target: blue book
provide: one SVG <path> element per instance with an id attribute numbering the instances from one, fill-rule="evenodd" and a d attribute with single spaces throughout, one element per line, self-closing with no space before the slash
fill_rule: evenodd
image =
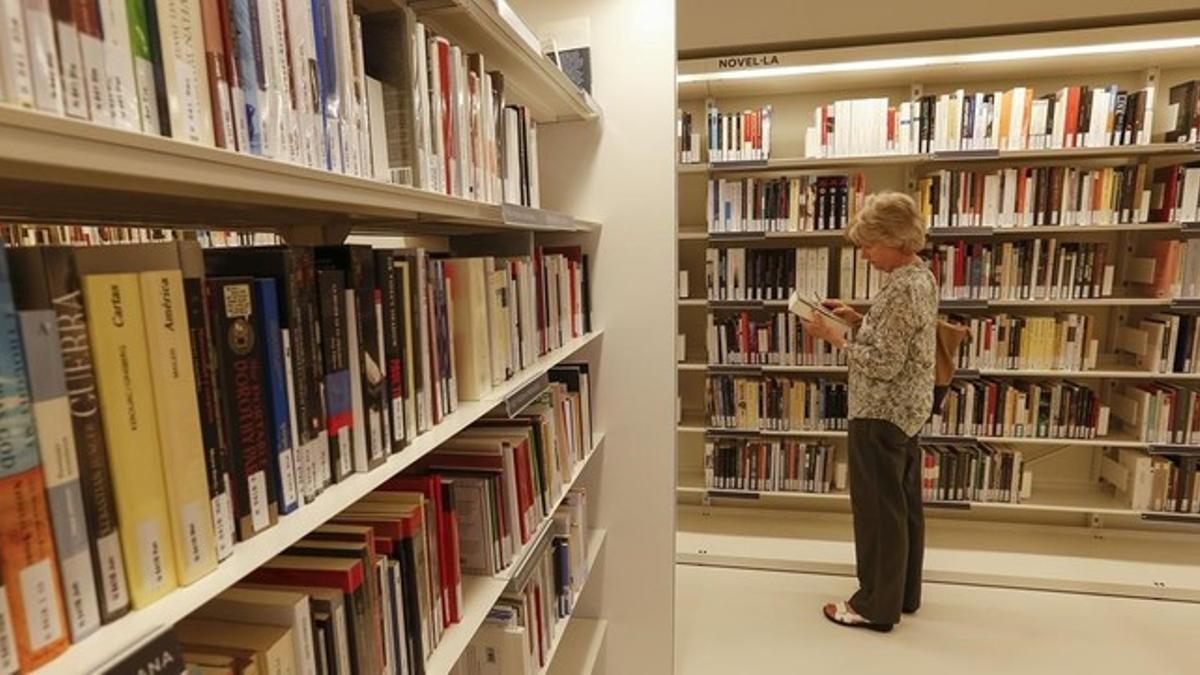
<path id="1" fill-rule="evenodd" d="M 294 457 L 291 440 L 290 413 L 286 382 L 286 368 L 279 315 L 278 298 L 274 277 L 254 279 L 254 290 L 259 309 L 257 316 L 258 330 L 264 341 L 265 355 L 264 369 L 267 397 L 267 423 L 271 460 L 275 467 L 276 493 L 279 497 L 279 514 L 286 514 L 298 508 L 298 491 L 295 474 Z"/>
<path id="2" fill-rule="evenodd" d="M 262 72 L 262 60 L 256 38 L 257 14 L 257 3 L 253 0 L 229 0 L 229 6 L 235 53 L 232 57 L 236 64 L 241 92 L 245 109 L 241 112 L 245 117 L 249 140 L 241 149 L 255 155 L 264 155 L 262 121 L 258 98 L 263 85 Z"/>
<path id="3" fill-rule="evenodd" d="M 318 89 L 324 134 L 324 153 L 326 169 L 335 170 L 334 153 L 339 148 L 337 132 L 338 78 L 335 40 L 332 11 L 329 0 L 312 0 L 312 11 L 317 60 Z"/>

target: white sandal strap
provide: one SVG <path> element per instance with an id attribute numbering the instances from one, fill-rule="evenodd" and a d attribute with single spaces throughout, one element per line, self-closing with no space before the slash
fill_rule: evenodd
<path id="1" fill-rule="evenodd" d="M 871 623 L 866 619 L 858 614 L 844 601 L 835 602 L 835 610 L 834 619 L 839 622 L 850 624 Z"/>

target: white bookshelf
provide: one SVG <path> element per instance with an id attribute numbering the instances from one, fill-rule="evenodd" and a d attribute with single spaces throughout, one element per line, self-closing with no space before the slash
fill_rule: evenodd
<path id="1" fill-rule="evenodd" d="M 867 194 L 884 188 L 915 194 L 919 179 L 940 170 L 990 171 L 1005 167 L 1058 165 L 1096 167 L 1146 163 L 1152 167 L 1200 160 L 1197 144 L 1161 142 L 1170 86 L 1200 77 L 1200 63 L 1186 50 L 1091 56 L 872 70 L 865 66 L 844 72 L 737 78 L 713 56 L 680 61 L 680 108 L 690 112 L 706 160 L 705 99 L 727 112 L 772 105 L 772 158 L 757 162 L 676 164 L 679 217 L 675 245 L 680 267 L 688 272 L 686 295 L 676 300 L 678 333 L 686 338 L 686 358 L 674 360 L 679 390 L 677 441 L 678 561 L 853 574 L 853 553 L 848 540 L 848 494 L 756 493 L 705 488 L 703 476 L 705 439 L 715 437 L 811 440 L 833 445 L 845 462 L 846 432 L 834 430 L 767 431 L 718 429 L 709 425 L 705 409 L 705 378 L 715 374 L 843 379 L 846 367 L 707 364 L 707 316 L 726 317 L 744 311 L 762 319 L 787 307 L 783 300 L 719 301 L 705 297 L 705 250 L 711 248 L 791 248 L 848 246 L 844 230 L 787 232 L 708 232 L 705 207 L 709 179 L 864 174 Z M 1030 555 L 1063 567 L 1022 571 L 999 551 L 977 551 L 978 541 L 946 536 L 933 560 L 933 579 L 1154 595 L 1153 578 L 1178 586 L 1178 568 L 1139 565 L 1138 545 L 1154 551 L 1145 560 L 1177 561 L 1200 545 L 1200 518 L 1140 512 L 1098 482 L 1099 464 L 1106 448 L 1158 453 L 1156 446 L 1119 427 L 1104 438 L 1078 439 L 999 436 L 929 437 L 929 443 L 972 440 L 1021 450 L 1033 475 L 1033 496 L 1018 503 L 934 504 L 926 512 L 931 540 L 965 526 L 993 525 Z M 887 96 L 893 106 L 921 95 L 1033 87 L 1037 96 L 1067 85 L 1116 83 L 1121 89 L 1137 90 L 1151 80 L 1156 86 L 1154 142 L 1146 145 L 1058 149 L 965 151 L 809 158 L 803 141 L 815 107 L 840 99 Z M 1123 262 L 1119 259 L 1113 298 L 943 299 L 939 311 L 972 317 L 990 313 L 1046 316 L 1058 312 L 1082 312 L 1096 319 L 1103 358 L 1094 370 L 1002 369 L 960 370 L 960 378 L 1074 380 L 1101 393 L 1146 381 L 1195 386 L 1200 373 L 1150 373 L 1112 355 L 1115 327 L 1159 311 L 1195 312 L 1193 298 L 1150 298 L 1123 284 Z M 943 57 L 1026 48 L 1143 40 L 1198 33 L 1200 21 L 1159 24 L 777 53 L 784 66 L 842 63 L 861 64 L 907 57 Z M 1001 243 L 1034 238 L 1107 243 L 1118 257 L 1130 255 L 1142 239 L 1196 239 L 1195 223 L 1150 222 L 1112 225 L 1011 227 L 938 227 L 928 231 L 932 244 L 959 240 Z M 1056 550 L 1050 526 L 1083 538 L 1098 533 L 1112 540 L 1102 551 Z M 1088 554 L 1108 557 L 1104 560 L 1080 560 L 1077 579 L 1063 571 Z M 700 73 L 720 73 L 713 80 L 693 81 Z M 1200 583 L 1195 591 L 1180 592 L 1189 599 L 1200 599 Z M 871 300 L 848 300 L 863 312 Z M 761 59 L 776 53 L 748 52 Z"/>
<path id="2" fill-rule="evenodd" d="M 631 41 L 626 16 L 639 12 L 638 28 L 659 36 L 674 34 L 674 5 L 664 0 L 592 0 L 564 5 L 546 0 L 512 0 L 511 9 L 535 32 L 544 24 L 582 18 L 589 21 L 596 97 L 582 91 L 523 37 L 517 25 L 491 0 L 416 1 L 417 17 L 467 50 L 483 53 L 488 69 L 503 71 L 508 101 L 527 105 L 539 127 L 541 209 L 491 204 L 8 107 L 0 106 L 0 216 L 9 222 L 146 224 L 158 227 L 269 230 L 296 244 L 342 243 L 347 237 L 435 239 L 453 250 L 526 252 L 534 245 L 580 244 L 590 256 L 594 326 L 603 326 L 549 354 L 479 401 L 462 401 L 456 411 L 376 469 L 349 477 L 250 541 L 239 543 L 215 571 L 142 609 L 133 611 L 74 645 L 38 672 L 70 674 L 99 671 L 132 643 L 183 618 L 394 475 L 408 467 L 566 359 L 584 358 L 592 365 L 594 430 L 597 444 L 570 484 L 588 488 L 590 517 L 589 583 L 564 627 L 548 671 L 588 673 L 609 663 L 614 672 L 671 671 L 673 463 L 668 455 L 648 464 L 644 457 L 673 439 L 668 407 L 675 378 L 664 357 L 673 350 L 668 266 L 658 264 L 675 249 L 674 233 L 660 224 L 674 220 L 672 153 L 674 53 L 660 40 Z M 445 673 L 458 658 L 508 583 L 520 560 L 504 574 L 463 579 L 463 621 L 449 628 L 427 665 L 428 674 Z M 394 9 L 394 0 L 362 0 L 355 5 L 368 12 Z M 631 269 L 646 271 L 632 287 L 624 281 Z M 609 616 L 623 617 L 618 628 L 609 624 Z M 630 91 L 662 92 L 631 97 Z M 647 490 L 661 499 L 644 500 Z"/>

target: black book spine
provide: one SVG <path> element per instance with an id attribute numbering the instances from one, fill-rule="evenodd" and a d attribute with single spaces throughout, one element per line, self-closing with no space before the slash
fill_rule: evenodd
<path id="1" fill-rule="evenodd" d="M 391 453 L 399 452 L 406 445 L 405 430 L 406 425 L 404 408 L 405 392 L 405 359 L 400 295 L 401 291 L 393 262 L 394 254 L 390 251 L 375 251 L 375 263 L 376 285 L 380 294 L 383 331 L 383 357 L 386 373 L 386 400 L 390 411 L 389 440 Z"/>
<path id="2" fill-rule="evenodd" d="M 346 320 L 344 313 L 344 274 L 337 270 L 318 270 L 316 273 L 320 314 L 320 344 L 323 362 L 325 402 L 327 411 L 326 428 L 328 439 L 330 462 L 335 481 L 340 481 L 353 472 L 351 437 L 353 415 L 351 405 L 349 361 Z"/>
<path id="3" fill-rule="evenodd" d="M 217 372 L 212 327 L 207 307 L 209 303 L 203 277 L 184 277 L 183 284 L 192 351 L 192 365 L 196 383 L 202 441 L 204 447 L 210 502 L 214 523 L 214 532 L 218 556 L 222 560 L 231 553 L 235 532 L 231 471 L 228 447 L 221 416 L 221 403 L 217 391 Z"/>
<path id="4" fill-rule="evenodd" d="M 264 337 L 255 330 L 256 307 L 251 277 L 210 278 L 206 283 L 209 297 L 218 366 L 220 391 L 224 392 L 222 417 L 229 446 L 235 511 L 240 539 L 246 540 L 274 524 L 278 517 L 278 505 L 275 487 L 277 480 L 272 476 L 266 415 L 266 393 L 263 378 L 265 358 Z"/>
<path id="5" fill-rule="evenodd" d="M 84 300 L 70 247 L 48 247 L 41 249 L 52 307 L 56 316 L 73 431 L 85 519 L 88 528 L 94 575 L 100 601 L 99 608 L 103 622 L 108 623 L 126 614 L 130 606 L 111 476 L 93 366 Z"/>
<path id="6" fill-rule="evenodd" d="M 589 256 L 584 253 L 581 257 L 580 272 L 582 276 L 581 281 L 581 304 L 583 315 L 582 319 L 584 334 L 592 332 L 591 313 L 590 284 L 589 277 Z"/>
<path id="7" fill-rule="evenodd" d="M 172 137 L 172 131 L 168 101 L 168 92 L 165 74 L 163 50 L 157 5 L 156 0 L 145 0 L 144 4 L 149 43 L 153 65 L 153 75 L 155 83 L 156 104 L 159 118 L 160 134 L 166 137 Z"/>
<path id="8" fill-rule="evenodd" d="M 368 446 L 368 465 L 372 468 L 383 463 L 390 451 L 388 416 L 386 405 L 387 390 L 386 383 L 387 376 L 381 340 L 380 307 L 377 291 L 374 255 L 369 246 L 349 246 L 350 276 L 355 290 L 356 314 L 359 343 L 360 385 L 362 394 L 365 428 L 364 433 Z"/>
<path id="9" fill-rule="evenodd" d="M 299 282 L 296 295 L 289 302 L 298 312 L 298 332 L 303 336 L 304 344 L 298 344 L 293 336 L 293 357 L 299 380 L 304 380 L 307 391 L 307 424 L 303 424 L 298 416 L 298 425 L 301 430 L 307 428 L 313 443 L 309 459 L 316 464 L 314 491 L 318 493 L 333 482 L 335 473 L 330 446 L 332 434 L 328 430 L 326 424 L 328 418 L 325 389 L 325 371 L 321 340 L 321 315 L 319 307 L 319 290 L 313 249 L 306 247 L 292 247 L 292 254 L 295 258 L 297 278 Z"/>
<path id="10" fill-rule="evenodd" d="M 165 628 L 114 664 L 109 665 L 102 671 L 103 675 L 142 675 L 146 673 L 154 673 L 158 675 L 184 675 L 190 671 L 184 658 L 183 650 L 172 628 Z"/>

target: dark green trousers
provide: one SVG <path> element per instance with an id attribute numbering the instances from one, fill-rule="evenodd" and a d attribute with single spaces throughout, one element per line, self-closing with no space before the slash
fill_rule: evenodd
<path id="1" fill-rule="evenodd" d="M 901 610 L 914 611 L 920 606 L 924 540 L 924 523 L 921 490 L 921 455 L 916 437 L 909 437 L 894 423 L 877 419 L 852 419 L 849 423 L 849 476 L 859 589 L 849 601 L 855 611 L 872 622 L 893 624 L 899 622 Z"/>

